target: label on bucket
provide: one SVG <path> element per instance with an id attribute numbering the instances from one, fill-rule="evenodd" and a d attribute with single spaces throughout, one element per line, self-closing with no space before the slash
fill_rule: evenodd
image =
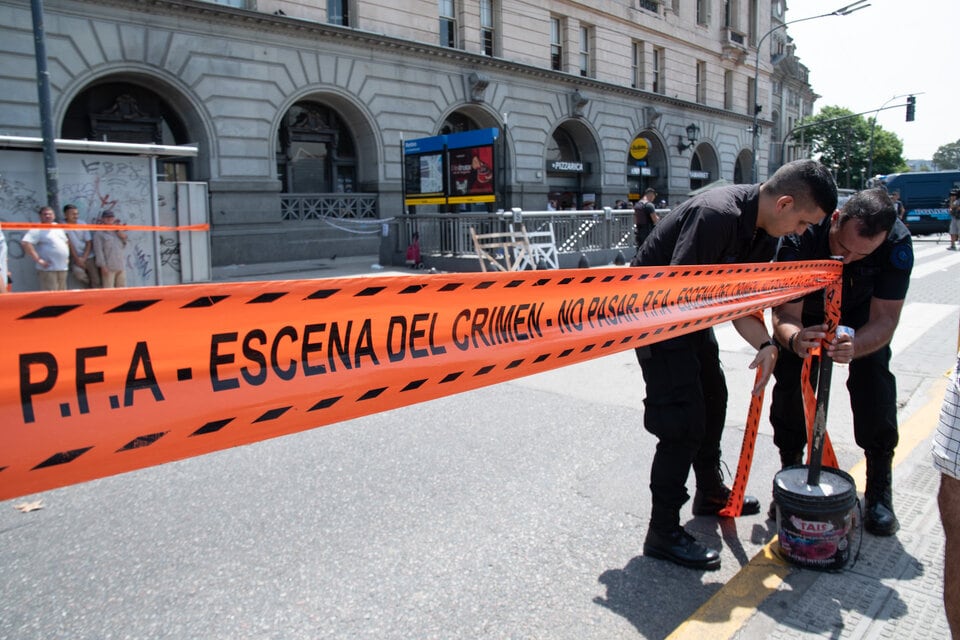
<path id="1" fill-rule="evenodd" d="M 786 558 L 798 565 L 826 570 L 843 569 L 850 557 L 850 536 L 854 521 L 853 509 L 856 499 L 855 482 L 846 474 L 838 470 L 824 468 L 819 486 L 806 485 L 808 467 L 800 466 L 783 470 L 777 474 L 774 483 L 774 496 L 778 509 L 778 532 L 780 549 Z"/>
<path id="2" fill-rule="evenodd" d="M 849 535 L 852 525 L 852 519 L 849 513 L 836 521 L 808 520 L 796 515 L 780 516 L 779 540 L 782 551 L 790 559 L 802 565 L 824 568 L 842 568 L 849 558 Z"/>

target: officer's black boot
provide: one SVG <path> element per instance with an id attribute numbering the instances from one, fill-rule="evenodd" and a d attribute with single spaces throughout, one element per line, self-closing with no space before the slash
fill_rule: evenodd
<path id="1" fill-rule="evenodd" d="M 686 567 L 702 570 L 718 570 L 721 562 L 719 552 L 700 543 L 679 524 L 679 508 L 658 504 L 655 500 L 652 506 L 651 521 L 643 547 L 644 556 L 664 559 Z"/>
<path id="2" fill-rule="evenodd" d="M 718 465 L 701 468 L 694 467 L 697 487 L 692 506 L 693 515 L 715 515 L 726 506 L 731 490 L 723 484 L 722 474 Z M 760 504 L 757 498 L 749 495 L 745 495 L 741 512 L 742 515 L 753 515 L 760 512 Z"/>
<path id="3" fill-rule="evenodd" d="M 781 469 L 785 469 L 792 466 L 801 465 L 803 462 L 803 450 L 795 452 L 791 451 L 786 451 L 780 450 L 781 465 Z M 776 520 L 777 513 L 775 500 L 772 500 L 768 511 L 768 519 L 772 520 Z"/>
<path id="4" fill-rule="evenodd" d="M 867 451 L 866 456 L 867 467 L 866 474 L 864 528 L 870 533 L 877 536 L 891 536 L 897 532 L 900 526 L 893 509 L 892 498 L 892 467 L 893 451 Z"/>

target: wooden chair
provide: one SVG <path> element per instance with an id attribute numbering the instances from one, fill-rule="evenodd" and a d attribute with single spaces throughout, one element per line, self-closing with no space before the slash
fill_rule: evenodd
<path id="1" fill-rule="evenodd" d="M 548 268 L 559 269 L 559 261 L 553 225 L 551 221 L 544 230 L 527 231 L 524 224 L 514 225 L 513 232 L 516 239 L 525 238 L 529 249 L 524 265 L 520 269 L 524 269 L 528 266 L 534 270 L 541 268 L 541 263 Z"/>
<path id="2" fill-rule="evenodd" d="M 470 234 L 483 272 L 488 271 L 488 267 L 500 271 L 518 271 L 524 269 L 528 263 L 531 250 L 525 234 L 518 235 L 511 231 L 478 234 L 474 227 L 470 227 Z"/>

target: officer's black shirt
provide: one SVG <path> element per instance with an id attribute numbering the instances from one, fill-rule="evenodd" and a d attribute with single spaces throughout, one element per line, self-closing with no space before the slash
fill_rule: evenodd
<path id="1" fill-rule="evenodd" d="M 912 241 L 909 231 L 901 221 L 896 220 L 885 241 L 873 252 L 864 258 L 844 265 L 842 272 L 843 283 L 841 305 L 841 323 L 857 330 L 869 321 L 870 298 L 889 300 L 904 300 L 907 292 L 913 263 Z M 820 224 L 812 226 L 801 236 L 791 235 L 784 237 L 777 253 L 777 261 L 808 260 L 821 260 L 830 258 L 829 237 L 831 216 L 827 216 Z M 802 320 L 804 326 L 822 323 L 824 318 L 823 291 L 817 291 L 804 297 Z"/>
<path id="2" fill-rule="evenodd" d="M 663 217 L 640 248 L 632 264 L 636 266 L 646 266 L 769 262 L 774 256 L 778 240 L 757 227 L 759 192 L 760 185 L 731 185 L 710 190 L 692 198 L 675 208 Z"/>

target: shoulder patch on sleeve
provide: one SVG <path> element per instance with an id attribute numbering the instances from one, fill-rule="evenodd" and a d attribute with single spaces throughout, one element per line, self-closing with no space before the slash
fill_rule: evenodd
<path id="1" fill-rule="evenodd" d="M 895 245 L 890 254 L 890 261 L 894 267 L 901 270 L 908 271 L 912 269 L 914 258 L 912 247 L 906 243 Z"/>

